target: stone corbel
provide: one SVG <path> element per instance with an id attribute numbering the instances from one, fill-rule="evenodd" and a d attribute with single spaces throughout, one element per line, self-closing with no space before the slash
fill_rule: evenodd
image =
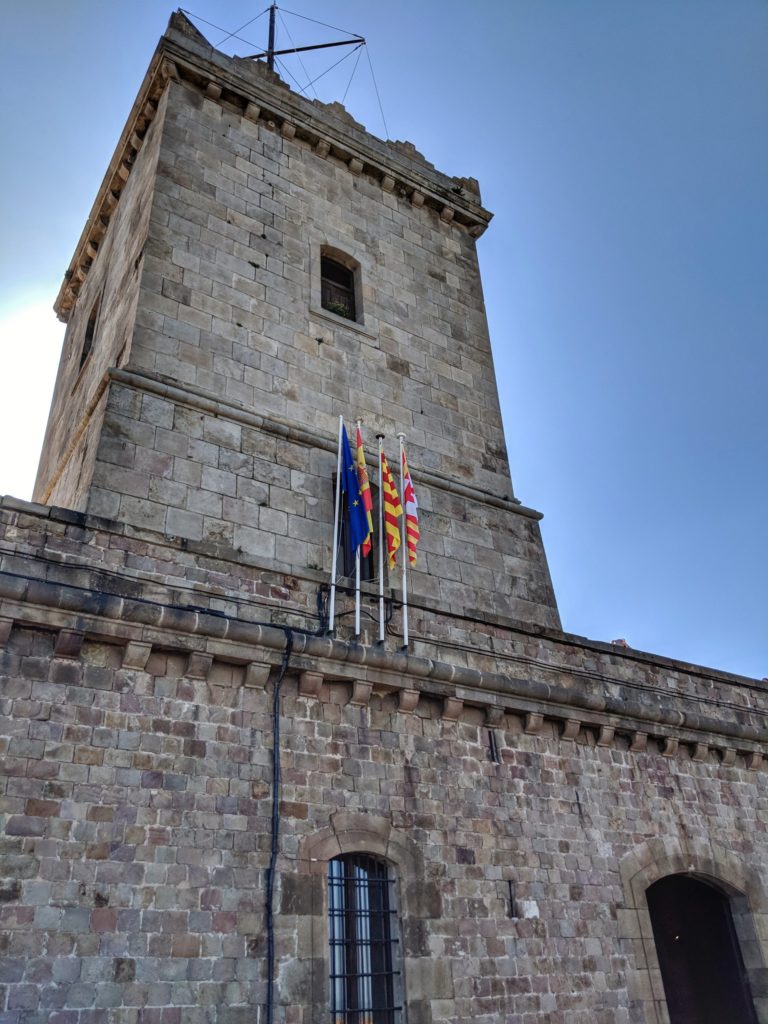
<path id="1" fill-rule="evenodd" d="M 634 731 L 631 736 L 630 751 L 635 752 L 645 752 L 647 749 L 648 734 L 640 731 Z"/>
<path id="2" fill-rule="evenodd" d="M 123 159 L 117 168 L 116 174 L 123 185 L 128 179 L 131 172 L 131 166 Z"/>
<path id="3" fill-rule="evenodd" d="M 64 629 L 59 632 L 54 647 L 54 656 L 64 658 L 77 659 L 80 655 L 85 637 L 82 632 Z"/>
<path id="4" fill-rule="evenodd" d="M 485 725 L 490 728 L 499 728 L 503 726 L 505 713 L 505 709 L 501 707 L 493 705 L 488 705 L 485 710 Z"/>
<path id="5" fill-rule="evenodd" d="M 324 158 L 329 154 L 330 150 L 330 145 L 325 139 L 319 139 L 315 147 L 315 152 L 319 157 Z"/>
<path id="6" fill-rule="evenodd" d="M 578 735 L 581 728 L 581 721 L 578 719 L 570 718 L 565 721 L 562 730 L 561 739 L 568 740 L 575 740 Z"/>
<path id="7" fill-rule="evenodd" d="M 10 618 L 0 618 L 0 649 L 4 648 L 9 640 L 13 624 L 13 620 Z"/>
<path id="8" fill-rule="evenodd" d="M 542 728 L 544 719 L 541 713 L 530 712 L 526 715 L 524 727 L 524 733 L 531 735 L 536 735 L 540 733 Z"/>
<path id="9" fill-rule="evenodd" d="M 261 109 L 259 105 L 251 101 L 249 101 L 246 106 L 244 112 L 244 117 L 253 122 L 257 122 L 261 113 Z"/>
<path id="10" fill-rule="evenodd" d="M 179 81 L 179 74 L 177 66 L 173 61 L 166 59 L 163 62 L 160 72 L 162 78 L 167 81 L 168 80 Z"/>
<path id="11" fill-rule="evenodd" d="M 372 683 L 361 680 L 354 680 L 353 685 L 352 693 L 348 703 L 352 706 L 356 706 L 363 707 L 369 704 L 372 688 Z"/>
<path id="12" fill-rule="evenodd" d="M 441 716 L 444 720 L 451 721 L 456 721 L 459 717 L 462 711 L 464 702 L 460 698 L 446 697 L 443 701 Z"/>
<path id="13" fill-rule="evenodd" d="M 205 93 L 207 97 L 215 101 L 220 99 L 222 91 L 221 86 L 212 81 L 209 81 L 206 86 Z"/>
<path id="14" fill-rule="evenodd" d="M 399 691 L 398 696 L 398 710 L 402 713 L 410 713 L 414 712 L 419 702 L 420 694 L 418 690 L 412 689 L 404 689 Z"/>
<path id="15" fill-rule="evenodd" d="M 92 240 L 89 240 L 86 245 L 86 254 L 91 260 L 95 260 L 98 254 L 98 246 L 96 242 Z"/>
<path id="16" fill-rule="evenodd" d="M 446 223 L 450 223 L 454 219 L 455 213 L 454 209 L 452 207 L 445 205 L 442 209 L 440 213 L 440 218 Z"/>
<path id="17" fill-rule="evenodd" d="M 123 650 L 122 668 L 140 671 L 144 670 L 151 654 L 152 648 L 152 644 L 136 641 L 130 641 Z"/>
<path id="18" fill-rule="evenodd" d="M 299 687 L 298 691 L 300 696 L 310 698 L 318 698 L 324 677 L 322 673 L 307 671 L 302 671 L 299 676 Z"/>
<path id="19" fill-rule="evenodd" d="M 247 665 L 244 680 L 244 685 L 251 687 L 262 688 L 266 685 L 269 675 L 271 667 L 268 663 L 257 662 L 253 661 Z"/>
<path id="20" fill-rule="evenodd" d="M 708 744 L 699 742 L 695 744 L 692 752 L 691 759 L 695 762 L 701 762 L 706 761 L 709 755 L 709 748 Z"/>
<path id="21" fill-rule="evenodd" d="M 296 134 L 296 126 L 291 122 L 286 120 L 282 122 L 281 128 L 280 130 L 283 137 L 289 140 L 294 138 Z"/>
<path id="22" fill-rule="evenodd" d="M 134 151 L 138 152 L 141 148 L 143 144 L 143 138 L 135 131 L 131 134 L 130 145 Z"/>
<path id="23" fill-rule="evenodd" d="M 660 752 L 663 757 L 672 757 L 676 755 L 679 743 L 678 739 L 675 737 L 665 737 L 663 746 Z"/>
<path id="24" fill-rule="evenodd" d="M 384 191 L 388 192 L 392 192 L 394 188 L 395 184 L 395 180 L 392 176 L 385 174 L 381 180 L 381 186 Z"/>
<path id="25" fill-rule="evenodd" d="M 761 768 L 763 761 L 763 755 L 761 752 L 753 751 L 748 755 L 747 764 L 748 769 L 753 770 L 758 770 Z"/>
<path id="26" fill-rule="evenodd" d="M 721 764 L 727 767 L 731 767 L 735 764 L 736 756 L 736 748 L 724 748 L 720 750 Z"/>
<path id="27" fill-rule="evenodd" d="M 423 206 L 426 198 L 424 194 L 418 190 L 414 190 L 411 195 L 411 202 L 413 206 L 418 207 Z"/>
<path id="28" fill-rule="evenodd" d="M 185 677 L 191 679 L 207 679 L 213 662 L 213 655 L 201 652 L 191 652 L 188 657 L 185 672 Z"/>
<path id="29" fill-rule="evenodd" d="M 361 174 L 363 170 L 363 165 L 362 161 L 357 158 L 353 157 L 348 161 L 348 167 L 351 173 L 357 176 Z"/>
<path id="30" fill-rule="evenodd" d="M 597 747 L 608 747 L 612 745 L 615 733 L 615 727 L 610 725 L 603 725 L 600 728 L 597 740 Z"/>

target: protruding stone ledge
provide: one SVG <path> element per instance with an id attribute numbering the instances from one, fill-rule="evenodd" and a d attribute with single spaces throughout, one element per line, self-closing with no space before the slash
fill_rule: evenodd
<path id="1" fill-rule="evenodd" d="M 452 207 L 445 205 L 440 212 L 440 219 L 446 223 L 450 223 L 454 220 L 455 212 Z"/>
<path id="2" fill-rule="evenodd" d="M 195 679 L 207 680 L 213 661 L 213 655 L 200 652 L 191 652 L 188 657 L 185 672 L 186 678 Z"/>
<path id="3" fill-rule="evenodd" d="M 54 656 L 57 657 L 71 659 L 76 659 L 80 656 L 85 638 L 84 632 L 62 629 L 58 634 L 54 647 Z"/>
<path id="4" fill-rule="evenodd" d="M 205 93 L 206 97 L 215 101 L 220 99 L 222 92 L 221 85 L 210 80 L 205 87 Z"/>
<path id="5" fill-rule="evenodd" d="M 348 702 L 351 706 L 363 707 L 369 705 L 372 689 L 372 683 L 361 680 L 355 680 L 353 683 L 351 696 Z"/>
<path id="6" fill-rule="evenodd" d="M 612 745 L 615 737 L 615 727 L 611 725 L 602 725 L 599 730 L 597 741 L 597 747 L 608 747 Z"/>
<path id="7" fill-rule="evenodd" d="M 484 724 L 490 728 L 498 728 L 503 726 L 505 715 L 505 709 L 496 705 L 490 705 L 485 708 L 485 719 Z"/>
<path id="8" fill-rule="evenodd" d="M 448 697 L 443 700 L 441 715 L 444 721 L 457 721 L 464 707 L 464 702 L 460 698 Z"/>
<path id="9" fill-rule="evenodd" d="M 280 130 L 283 137 L 290 140 L 296 137 L 296 125 L 287 120 L 283 120 Z"/>
<path id="10" fill-rule="evenodd" d="M 525 717 L 524 728 L 524 732 L 529 735 L 538 735 L 542 730 L 544 718 L 542 714 L 534 712 L 529 712 Z"/>
<path id="11" fill-rule="evenodd" d="M 691 754 L 691 759 L 695 762 L 703 762 L 707 760 L 709 756 L 709 745 L 705 743 L 696 743 Z"/>
<path id="12" fill-rule="evenodd" d="M 314 149 L 315 153 L 320 157 L 323 158 L 327 157 L 330 151 L 330 144 L 327 140 L 320 138 L 317 142 Z"/>
<path id="13" fill-rule="evenodd" d="M 660 751 L 661 755 L 665 757 L 674 757 L 677 752 L 679 741 L 677 737 L 668 736 L 663 739 L 663 745 Z"/>
<path id="14" fill-rule="evenodd" d="M 413 206 L 417 207 L 421 207 L 424 205 L 426 197 L 423 193 L 415 189 L 411 194 L 411 202 Z"/>
<path id="15" fill-rule="evenodd" d="M 144 671 L 152 651 L 152 645 L 150 644 L 137 641 L 131 641 L 127 643 L 123 653 L 122 664 L 122 668 L 131 670 Z"/>
<path id="16" fill-rule="evenodd" d="M 381 185 L 382 189 L 386 192 L 393 192 L 395 185 L 395 179 L 391 176 L 385 173 L 381 180 Z"/>
<path id="17" fill-rule="evenodd" d="M 637 753 L 642 752 L 646 752 L 647 749 L 648 733 L 640 731 L 636 731 L 631 734 L 630 747 L 629 746 L 630 751 Z"/>
<path id="18" fill-rule="evenodd" d="M 761 752 L 753 751 L 747 755 L 747 767 L 751 770 L 758 770 L 762 767 L 763 761 L 763 755 Z"/>
<path id="19" fill-rule="evenodd" d="M 362 174 L 363 168 L 363 162 L 359 159 L 353 156 L 348 162 L 348 167 L 350 171 L 353 175 L 358 176 Z"/>
<path id="20" fill-rule="evenodd" d="M 258 122 L 261 112 L 261 107 L 257 104 L 251 101 L 246 104 L 243 117 L 253 122 Z"/>
<path id="21" fill-rule="evenodd" d="M 265 688 L 271 669 L 271 665 L 263 662 L 252 661 L 247 665 L 244 680 L 244 685 L 248 687 L 261 688 Z"/>
<path id="22" fill-rule="evenodd" d="M 570 718 L 565 720 L 562 728 L 561 739 L 574 741 L 576 739 L 580 731 L 582 722 L 578 719 Z"/>
<path id="23" fill-rule="evenodd" d="M 403 689 L 398 692 L 398 710 L 402 713 L 413 713 L 419 702 L 420 694 L 418 690 L 414 689 Z"/>
<path id="24" fill-rule="evenodd" d="M 299 676 L 299 684 L 298 691 L 300 696 L 307 698 L 316 698 L 319 696 L 324 677 L 322 673 L 307 671 L 302 671 Z"/>
<path id="25" fill-rule="evenodd" d="M 13 620 L 10 618 L 0 618 L 0 649 L 3 649 L 6 645 L 10 637 L 13 626 Z"/>
<path id="26" fill-rule="evenodd" d="M 737 752 L 735 748 L 724 748 L 719 751 L 720 754 L 721 764 L 727 767 L 731 767 L 735 764 Z"/>

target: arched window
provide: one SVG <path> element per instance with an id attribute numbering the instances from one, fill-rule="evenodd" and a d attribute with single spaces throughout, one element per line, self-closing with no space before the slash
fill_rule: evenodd
<path id="1" fill-rule="evenodd" d="M 353 853 L 337 857 L 328 863 L 328 893 L 330 960 L 330 1003 L 332 1024 L 400 1024 L 402 1017 L 398 996 L 399 988 L 397 921 L 394 894 L 395 881 L 386 862 L 368 854 Z"/>
<path id="2" fill-rule="evenodd" d="M 323 308 L 337 315 L 353 321 L 357 319 L 355 293 L 355 275 L 353 269 L 323 252 L 321 256 L 321 304 Z"/>

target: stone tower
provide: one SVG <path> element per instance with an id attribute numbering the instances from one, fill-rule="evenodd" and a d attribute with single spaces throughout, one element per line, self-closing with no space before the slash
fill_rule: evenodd
<path id="1" fill-rule="evenodd" d="M 371 450 L 375 434 L 405 431 L 423 510 L 423 557 L 412 582 L 414 596 L 465 613 L 494 613 L 545 626 L 560 625 L 535 514 L 512 495 L 475 245 L 491 216 L 482 208 L 476 180 L 442 175 L 408 143 L 384 143 L 367 133 L 340 105 L 306 101 L 261 64 L 217 54 L 180 13 L 174 17 L 148 73 L 59 295 L 57 309 L 68 325 L 34 499 L 96 514 L 261 560 L 296 576 L 329 571 L 334 460 L 338 415 L 364 418 Z M 354 303 L 351 317 L 334 312 L 322 293 L 322 265 L 328 257 L 350 271 Z"/>
<path id="2" fill-rule="evenodd" d="M 475 248 L 488 219 L 474 181 L 443 176 L 408 144 L 377 141 L 339 106 L 307 102 L 260 65 L 220 55 L 177 13 L 158 47 L 56 302 L 68 328 L 33 502 L 0 498 L 0 1023 L 7 1024 L 656 1024 L 768 1023 L 768 701 L 763 683 L 568 634 L 560 628 L 535 513 L 516 502 L 508 474 Z M 367 436 L 404 430 L 422 511 L 419 563 L 412 577 L 411 645 L 403 652 L 397 586 L 388 589 L 391 618 L 385 644 L 353 640 L 342 594 L 339 629 L 329 637 L 323 601 L 331 564 L 332 483 L 338 415 L 364 417 Z"/>

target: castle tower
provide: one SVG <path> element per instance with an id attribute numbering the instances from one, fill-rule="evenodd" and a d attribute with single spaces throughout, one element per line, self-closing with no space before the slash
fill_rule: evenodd
<path id="1" fill-rule="evenodd" d="M 219 54 L 177 13 L 157 49 L 56 303 L 68 327 L 33 503 L 0 497 L 0 1019 L 16 1024 L 528 1024 L 680 1024 L 684 1021 L 768 1022 L 768 700 L 763 683 L 564 633 L 560 628 L 535 513 L 517 502 L 510 486 L 475 248 L 488 219 L 474 180 L 446 178 L 408 144 L 375 140 L 339 106 L 307 102 L 261 65 Z M 330 637 L 325 603 L 331 560 L 338 415 L 364 418 L 369 458 L 379 431 L 393 463 L 402 429 L 422 510 L 419 561 L 411 577 L 411 644 L 403 652 L 399 580 L 386 580 L 391 616 L 384 644 L 351 637 L 349 594 L 339 593 L 336 635 Z"/>
<path id="2" fill-rule="evenodd" d="M 311 102 L 292 92 L 266 65 L 218 54 L 180 13 L 175 15 L 154 57 L 61 289 L 56 308 L 68 324 L 34 500 L 84 511 L 251 559 L 298 577 L 328 578 L 332 543 L 332 489 L 338 416 L 363 418 L 370 457 L 380 432 L 396 465 L 398 431 L 404 431 L 423 513 L 421 557 L 411 580 L 412 601 L 464 614 L 492 614 L 539 626 L 560 625 L 535 512 L 521 505 L 512 494 L 475 245 L 490 219 L 473 178 L 447 178 L 408 143 L 383 142 L 366 132 L 340 105 Z"/>

